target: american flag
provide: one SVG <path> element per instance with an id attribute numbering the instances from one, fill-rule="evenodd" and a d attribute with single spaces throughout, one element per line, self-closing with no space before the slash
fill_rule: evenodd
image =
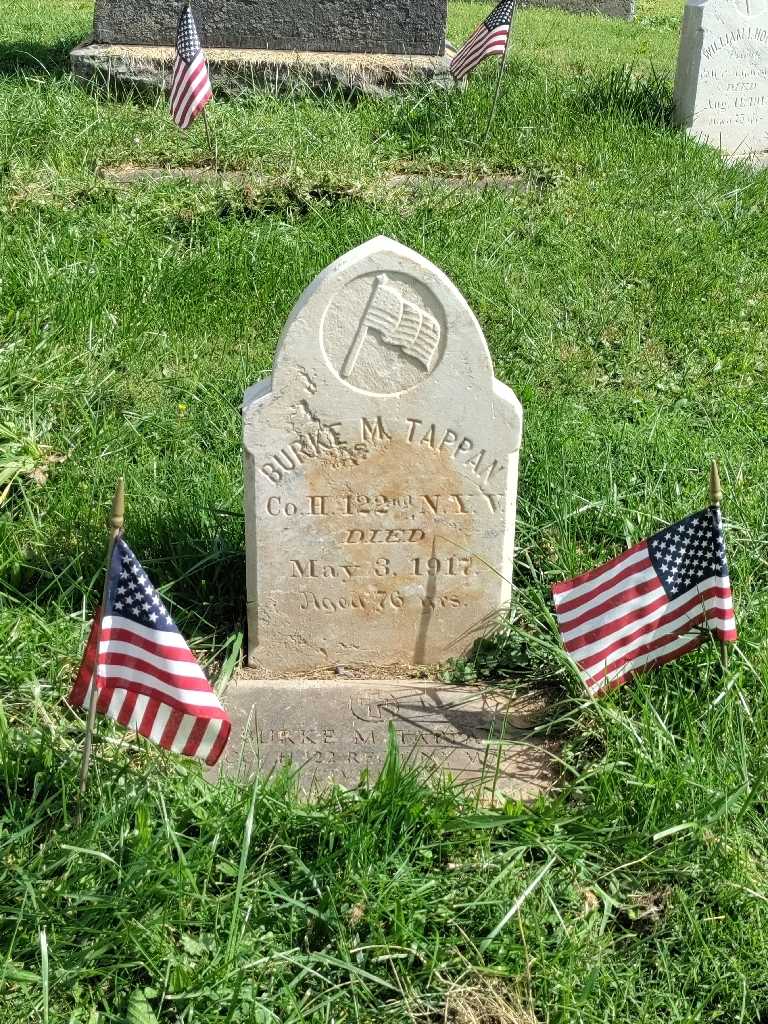
<path id="1" fill-rule="evenodd" d="M 464 78 L 480 63 L 487 57 L 504 53 L 507 47 L 512 18 L 515 10 L 516 0 L 502 0 L 478 27 L 465 44 L 451 60 L 450 69 L 454 78 L 458 81 Z"/>
<path id="2" fill-rule="evenodd" d="M 85 707 L 89 705 L 92 685 L 99 691 L 97 707 L 98 712 L 169 750 L 205 760 L 208 765 L 215 765 L 225 746 L 231 729 L 230 718 L 214 693 L 201 667 L 174 623 L 163 602 L 136 557 L 121 537 L 114 546 L 106 591 L 106 607 L 97 611 L 82 663 L 69 697 L 70 705 Z"/>
<path id="3" fill-rule="evenodd" d="M 176 55 L 171 86 L 170 107 L 172 118 L 180 128 L 187 128 L 213 97 L 206 61 L 190 6 L 186 5 L 182 11 L 178 23 L 176 39 Z"/>
<path id="4" fill-rule="evenodd" d="M 735 641 L 737 636 L 719 505 L 714 505 L 668 527 L 596 569 L 553 587 L 555 611 L 565 648 L 576 663 L 587 689 L 593 697 L 616 687 L 638 673 L 656 667 L 702 645 L 708 629 L 722 641 Z"/>

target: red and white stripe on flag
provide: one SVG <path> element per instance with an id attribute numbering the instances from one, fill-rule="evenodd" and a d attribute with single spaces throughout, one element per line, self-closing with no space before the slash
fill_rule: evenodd
<path id="1" fill-rule="evenodd" d="M 173 119 L 180 128 L 187 128 L 201 112 L 213 96 L 206 58 L 201 46 L 191 9 L 187 4 L 181 13 L 177 27 L 176 46 L 176 56 L 173 72 L 170 97 L 170 108 Z"/>
<path id="2" fill-rule="evenodd" d="M 490 32 L 483 23 L 476 31 L 461 50 L 451 59 L 450 68 L 453 77 L 458 81 L 464 78 L 478 65 L 487 58 L 496 55 L 502 55 L 507 45 L 510 25 L 502 26 Z"/>
<path id="3" fill-rule="evenodd" d="M 88 707 L 93 685 L 98 689 L 97 708 L 99 713 L 151 740 L 165 749 L 201 759 L 211 766 L 217 762 L 229 738 L 231 722 L 193 653 L 173 623 L 159 596 L 124 541 L 119 540 L 115 548 L 109 582 L 106 614 L 97 613 L 82 662 L 68 700 L 74 706 Z"/>
<path id="4" fill-rule="evenodd" d="M 723 641 L 737 640 L 729 576 L 718 509 L 714 507 L 680 521 L 597 568 L 553 587 L 554 610 L 565 648 L 577 666 L 588 692 L 595 697 L 627 681 L 633 676 L 681 656 L 704 643 L 707 629 Z"/>
<path id="5" fill-rule="evenodd" d="M 488 17 L 482 22 L 460 50 L 452 58 L 449 66 L 453 77 L 458 81 L 464 78 L 482 61 L 491 56 L 504 54 L 507 46 L 516 0 L 501 0 Z"/>

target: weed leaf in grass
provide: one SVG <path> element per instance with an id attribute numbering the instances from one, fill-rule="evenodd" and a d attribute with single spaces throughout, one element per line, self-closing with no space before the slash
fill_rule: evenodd
<path id="1" fill-rule="evenodd" d="M 158 1024 L 158 1020 L 144 992 L 140 989 L 135 989 L 129 997 L 125 1021 L 125 1024 Z"/>

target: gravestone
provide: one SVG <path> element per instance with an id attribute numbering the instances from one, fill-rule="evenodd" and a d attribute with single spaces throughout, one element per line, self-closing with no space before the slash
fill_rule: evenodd
<path id="1" fill-rule="evenodd" d="M 248 779 L 257 771 L 264 775 L 286 768 L 297 776 L 303 792 L 323 791 L 330 782 L 349 788 L 356 785 L 364 771 L 373 782 L 384 767 L 390 742 L 394 741 L 403 760 L 429 774 L 449 772 L 456 781 L 480 790 L 484 797 L 527 799 L 538 795 L 552 782 L 552 743 L 543 737 L 541 728 L 548 704 L 541 692 L 514 696 L 499 690 L 452 686 L 414 680 L 257 680 L 241 672 L 223 697 L 233 723 L 232 736 L 219 767 L 209 773 L 213 778 L 221 771 Z"/>
<path id="2" fill-rule="evenodd" d="M 523 7 L 550 7 L 578 14 L 599 14 L 606 17 L 619 18 L 625 20 L 633 20 L 635 13 L 635 0 L 523 0 Z"/>
<path id="3" fill-rule="evenodd" d="M 265 85 L 271 89 L 326 89 L 329 85 L 350 92 L 387 93 L 399 87 L 427 84 L 453 88 L 445 39 L 448 0 L 296 0 L 286 5 L 267 0 L 195 0 L 194 12 L 216 96 L 238 96 Z M 169 88 L 174 58 L 175 31 L 182 0 L 96 0 L 93 38 L 71 51 L 70 62 L 75 77 L 150 91 Z"/>
<path id="4" fill-rule="evenodd" d="M 490 628 L 510 596 L 522 409 L 511 389 L 494 378 L 488 347 L 475 316 L 451 280 L 423 257 L 388 238 L 376 238 L 338 259 L 305 290 L 287 322 L 276 352 L 272 377 L 251 387 L 243 399 L 249 663 L 270 676 L 316 671 L 331 665 L 374 666 L 432 664 L 465 653 L 477 637 Z"/>
<path id="5" fill-rule="evenodd" d="M 448 0 L 297 0 L 284 4 L 266 0 L 195 0 L 193 11 L 204 47 L 222 48 L 437 55 L 444 52 Z M 181 4 L 162 0 L 97 0 L 94 21 L 94 42 L 174 46 L 176 28 Z"/>
<path id="6" fill-rule="evenodd" d="M 675 120 L 695 137 L 728 153 L 748 157 L 768 151 L 768 0 L 704 0 L 704 2 L 689 2 L 685 7 L 675 85 Z"/>

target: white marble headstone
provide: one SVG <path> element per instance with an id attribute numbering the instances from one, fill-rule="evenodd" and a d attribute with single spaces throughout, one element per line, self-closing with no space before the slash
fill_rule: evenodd
<path id="1" fill-rule="evenodd" d="M 379 665 L 436 663 L 466 651 L 509 598 L 513 558 L 518 459 L 522 427 L 522 408 L 510 388 L 495 379 L 489 352 L 478 322 L 460 292 L 438 268 L 399 243 L 380 236 L 332 263 L 304 292 L 285 326 L 275 357 L 272 377 L 250 388 L 244 398 L 245 499 L 250 663 L 271 676 L 338 665 Z"/>
<path id="2" fill-rule="evenodd" d="M 747 157 L 768 151 L 768 0 L 699 0 L 687 4 L 685 8 L 675 86 L 675 115 L 677 123 L 688 128 L 693 136 L 730 154 Z"/>

